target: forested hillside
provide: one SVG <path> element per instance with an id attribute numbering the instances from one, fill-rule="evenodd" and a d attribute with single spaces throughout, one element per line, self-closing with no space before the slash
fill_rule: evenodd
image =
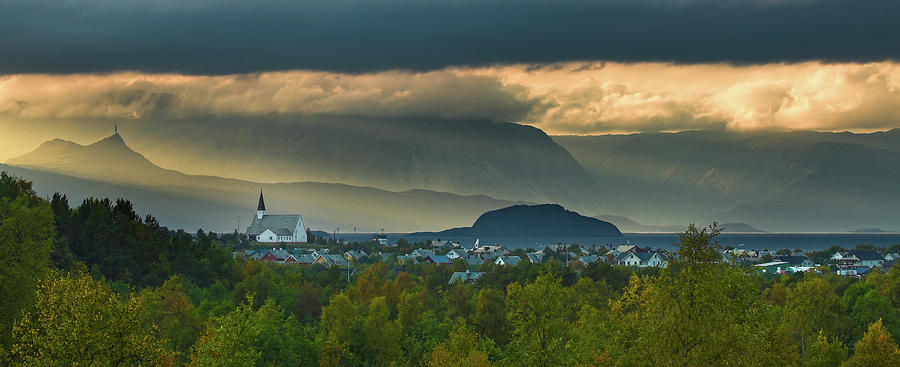
<path id="1" fill-rule="evenodd" d="M 89 199 L 75 206 L 60 194 L 44 200 L 34 193 L 29 182 L 3 174 L 0 178 L 0 338 L 0 364 L 16 366 L 61 365 L 121 366 L 710 366 L 900 366 L 900 268 L 872 272 L 861 279 L 845 278 L 828 272 L 761 277 L 749 268 L 722 264 L 716 229 L 688 227 L 670 267 L 636 270 L 597 262 L 577 270 L 555 261 L 534 265 L 524 261 L 515 266 L 480 265 L 485 275 L 474 283 L 447 284 L 452 272 L 468 270 L 466 263 L 401 265 L 374 255 L 354 263 L 348 280 L 348 269 L 283 265 L 231 257 L 230 249 L 251 246 L 238 234 L 188 233 L 161 228 L 153 216 L 139 217 L 128 200 Z M 391 249 L 370 243 L 339 244 L 318 238 L 311 246 L 339 253 L 352 248 L 402 253 L 422 244 L 404 243 Z"/>

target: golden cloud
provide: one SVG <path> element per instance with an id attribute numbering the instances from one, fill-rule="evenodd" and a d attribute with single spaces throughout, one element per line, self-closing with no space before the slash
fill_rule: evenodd
<path id="1" fill-rule="evenodd" d="M 897 63 L 843 64 L 804 63 L 741 66 L 721 65 L 677 65 L 661 63 L 622 64 L 597 62 L 538 65 L 506 65 L 476 68 L 452 68 L 426 73 L 395 71 L 361 74 L 297 71 L 216 76 L 129 73 L 58 75 L 23 74 L 0 77 L 0 113 L 10 118 L 68 119 L 73 118 L 190 118 L 200 116 L 249 116 L 279 114 L 326 114 L 383 117 L 416 116 L 444 118 L 505 120 L 530 124 L 556 134 L 580 134 L 720 128 L 743 130 L 840 130 L 862 131 L 900 127 L 900 68 Z"/>

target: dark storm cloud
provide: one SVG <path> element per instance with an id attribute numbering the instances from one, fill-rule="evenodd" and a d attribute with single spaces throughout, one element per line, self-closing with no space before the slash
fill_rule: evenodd
<path id="1" fill-rule="evenodd" d="M 900 2 L 893 0 L 828 0 L 664 1 L 642 0 L 570 1 L 533 0 L 363 1 L 350 0 L 308 1 L 163 1 L 159 2 L 117 1 L 0 1 L 0 73 L 46 72 L 61 73 L 130 70 L 200 74 L 227 74 L 269 70 L 308 69 L 355 72 L 395 69 L 434 70 L 450 65 L 484 65 L 498 63 L 536 63 L 577 60 L 644 61 L 667 61 L 681 63 L 723 62 L 741 64 L 814 60 L 853 62 L 900 59 Z"/>

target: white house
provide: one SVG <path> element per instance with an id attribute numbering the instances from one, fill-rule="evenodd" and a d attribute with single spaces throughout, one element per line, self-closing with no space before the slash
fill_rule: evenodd
<path id="1" fill-rule="evenodd" d="M 614 262 L 616 265 L 620 265 L 638 267 L 666 267 L 668 264 L 668 257 L 659 252 L 639 253 L 627 252 L 621 254 L 615 258 Z"/>
<path id="2" fill-rule="evenodd" d="M 253 220 L 246 233 L 250 239 L 258 242 L 277 243 L 305 243 L 308 241 L 305 227 L 300 215 L 275 215 L 267 214 L 262 191 L 260 193 L 257 213 Z"/>
<path id="3" fill-rule="evenodd" d="M 503 266 L 510 265 L 514 266 L 520 262 L 521 258 L 518 256 L 500 256 L 496 258 L 495 263 L 496 264 Z"/>

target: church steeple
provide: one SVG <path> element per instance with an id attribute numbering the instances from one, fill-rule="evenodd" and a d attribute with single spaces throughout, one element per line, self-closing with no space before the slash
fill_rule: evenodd
<path id="1" fill-rule="evenodd" d="M 117 122 L 114 122 L 114 135 L 118 135 L 117 126 Z"/>
<path id="2" fill-rule="evenodd" d="M 262 191 L 261 189 L 260 193 L 257 211 L 257 218 L 260 219 L 265 215 L 266 209 Z"/>

